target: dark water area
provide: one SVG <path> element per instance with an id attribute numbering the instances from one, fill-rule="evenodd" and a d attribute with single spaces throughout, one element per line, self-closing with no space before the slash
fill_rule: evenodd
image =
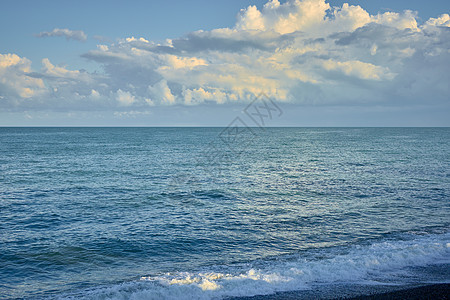
<path id="1" fill-rule="evenodd" d="M 162 299 L 215 299 L 273 294 L 278 292 L 322 290 L 334 285 L 349 286 L 405 285 L 449 282 L 448 266 L 450 257 L 450 128 L 267 128 L 231 135 L 223 128 L 0 128 L 0 298 Z"/>

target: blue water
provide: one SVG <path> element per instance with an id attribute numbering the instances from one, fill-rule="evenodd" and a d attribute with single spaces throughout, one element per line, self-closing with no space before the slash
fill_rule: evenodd
<path id="1" fill-rule="evenodd" d="M 450 128 L 256 128 L 230 138 L 224 128 L 0 128 L 0 298 L 143 299 L 216 299 L 274 293 L 278 291 L 309 290 L 333 284 L 400 285 L 450 281 L 450 274 L 444 271 L 450 262 Z"/>

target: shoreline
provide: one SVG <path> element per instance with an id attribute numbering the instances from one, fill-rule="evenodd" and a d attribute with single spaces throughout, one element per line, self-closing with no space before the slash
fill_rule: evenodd
<path id="1" fill-rule="evenodd" d="M 355 300 L 384 299 L 443 299 L 449 299 L 450 295 L 450 283 L 444 283 L 440 284 L 425 285 L 417 287 L 413 287 L 405 289 L 377 294 L 357 296 L 358 297 L 346 298 L 349 299 Z"/>
<path id="2" fill-rule="evenodd" d="M 443 300 L 450 299 L 450 283 L 439 283 L 435 284 L 431 284 L 408 286 L 358 286 L 335 286 L 330 288 L 313 290 L 307 290 L 280 292 L 269 295 L 259 295 L 248 297 L 238 297 L 226 298 L 230 300 L 254 300 L 258 299 L 265 300 L 278 300 L 282 299 L 291 300 L 329 299 L 367 300 L 382 299 L 390 300 L 395 299 L 436 299 Z"/>

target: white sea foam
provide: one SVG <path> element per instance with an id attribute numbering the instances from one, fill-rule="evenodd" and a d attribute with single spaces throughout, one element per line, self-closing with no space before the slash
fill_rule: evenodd
<path id="1" fill-rule="evenodd" d="M 450 263 L 450 233 L 445 234 L 421 236 L 411 240 L 388 240 L 367 245 L 336 249 L 321 249 L 320 258 L 300 254 L 294 258 L 273 260 L 243 265 L 212 267 L 209 271 L 167 273 L 159 275 L 142 277 L 141 280 L 84 292 L 81 298 L 96 299 L 218 299 L 234 296 L 250 296 L 274 293 L 278 291 L 304 290 L 316 285 L 355 283 L 364 284 L 393 283 L 408 279 L 412 267 L 425 266 L 437 263 L 446 264 Z"/>

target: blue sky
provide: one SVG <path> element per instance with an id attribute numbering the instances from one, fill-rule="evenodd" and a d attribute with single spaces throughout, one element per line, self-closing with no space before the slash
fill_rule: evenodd
<path id="1" fill-rule="evenodd" d="M 450 38 L 449 5 L 444 1 L 328 1 L 318 0 L 258 1 L 56 1 L 19 1 L 3 1 L 0 16 L 0 126 L 225 126 L 262 91 L 285 108 L 285 115 L 272 125 L 281 126 L 449 126 Z"/>

